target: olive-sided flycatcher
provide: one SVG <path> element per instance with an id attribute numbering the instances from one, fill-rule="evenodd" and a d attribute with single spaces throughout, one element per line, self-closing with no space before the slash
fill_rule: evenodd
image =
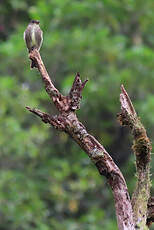
<path id="1" fill-rule="evenodd" d="M 24 39 L 29 52 L 30 52 L 34 49 L 36 48 L 39 51 L 41 47 L 43 40 L 43 34 L 42 29 L 41 31 L 39 24 L 41 23 L 37 20 L 31 20 L 31 21 L 28 25 L 24 33 Z M 31 68 L 37 67 L 34 61 L 32 61 L 31 64 Z"/>

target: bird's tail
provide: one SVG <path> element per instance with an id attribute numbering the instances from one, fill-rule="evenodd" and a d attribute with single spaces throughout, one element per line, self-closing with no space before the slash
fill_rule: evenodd
<path id="1" fill-rule="evenodd" d="M 33 60 L 31 60 L 31 66 L 29 67 L 33 68 L 37 68 L 38 67 L 36 62 Z"/>
<path id="2" fill-rule="evenodd" d="M 37 63 L 33 60 L 31 58 L 31 65 L 30 63 L 31 70 L 33 68 L 37 68 L 38 67 Z M 30 48 L 32 49 L 28 49 L 29 53 L 36 48 L 35 47 L 34 45 L 33 47 Z"/>

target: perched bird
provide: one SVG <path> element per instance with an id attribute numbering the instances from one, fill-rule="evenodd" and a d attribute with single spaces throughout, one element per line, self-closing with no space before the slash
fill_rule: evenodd
<path id="1" fill-rule="evenodd" d="M 37 20 L 31 20 L 31 21 L 28 25 L 24 33 L 24 39 L 26 43 L 26 45 L 28 49 L 29 53 L 34 49 L 37 49 L 39 51 L 41 47 L 43 40 L 43 34 L 42 29 L 41 31 L 39 24 L 41 23 Z M 32 60 L 31 64 L 31 68 L 37 67 L 36 63 Z"/>

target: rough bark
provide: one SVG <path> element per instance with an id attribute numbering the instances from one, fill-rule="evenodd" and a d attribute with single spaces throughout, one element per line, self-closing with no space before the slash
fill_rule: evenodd
<path id="1" fill-rule="evenodd" d="M 137 223 L 140 218 L 144 220 L 144 224 L 147 216 L 145 209 L 146 203 L 149 196 L 149 167 L 150 155 L 151 146 L 149 140 L 146 135 L 144 128 L 140 128 L 140 122 L 138 118 L 131 102 L 126 96 L 128 96 L 126 92 L 123 87 L 121 96 L 122 112 L 119 116 L 119 118 L 122 124 L 128 125 L 132 128 L 135 140 L 134 147 L 135 152 L 137 157 L 138 180 L 140 185 L 141 176 L 143 178 L 144 182 L 143 181 L 144 186 L 147 190 L 146 196 L 144 204 L 144 212 L 142 213 L 141 218 L 138 212 L 140 212 L 140 208 L 137 208 L 136 202 L 133 205 L 133 210 L 127 187 L 125 180 L 120 170 L 114 162 L 111 157 L 101 144 L 91 135 L 87 131 L 83 124 L 79 121 L 76 114 L 76 110 L 80 108 L 81 93 L 87 81 L 82 82 L 78 72 L 75 78 L 71 90 L 67 96 L 63 96 L 56 88 L 53 84 L 49 76 L 43 63 L 40 55 L 38 51 L 35 49 L 30 53 L 29 58 L 37 63 L 37 66 L 40 73 L 43 81 L 45 85 L 45 89 L 58 110 L 59 114 L 55 116 L 45 113 L 35 108 L 26 107 L 28 110 L 41 118 L 43 122 L 48 123 L 57 129 L 65 132 L 69 134 L 79 145 L 88 155 L 92 161 L 96 166 L 100 174 L 106 177 L 107 180 L 111 187 L 113 193 L 115 204 L 116 213 L 119 230 L 131 230 L 135 229 L 134 225 Z M 138 195 L 137 197 L 135 196 L 134 201 L 141 202 L 139 198 L 142 192 L 137 192 L 141 190 L 139 185 L 136 190 Z M 143 148 L 140 154 L 140 149 L 138 146 L 138 142 Z M 128 115 L 134 120 L 128 121 Z M 133 121 L 136 122 L 136 130 L 133 125 Z M 143 130 L 142 135 L 140 129 Z M 144 213 L 145 217 L 143 219 L 143 214 Z M 144 141 L 144 147 L 142 146 Z M 147 180 L 148 182 L 144 181 Z"/>
<path id="2" fill-rule="evenodd" d="M 150 197 L 148 203 L 147 218 L 147 226 L 149 227 L 154 221 L 154 197 Z"/>
<path id="3" fill-rule="evenodd" d="M 150 180 L 150 168 L 151 150 L 152 148 L 151 143 L 148 137 L 147 136 L 146 131 L 140 120 L 140 119 L 137 115 L 130 99 L 126 91 L 122 85 L 121 90 L 120 98 L 121 106 L 121 113 L 119 114 L 119 118 L 121 125 L 129 126 L 132 132 L 133 137 L 134 141 L 132 148 L 136 157 L 136 164 L 137 180 L 137 184 L 132 197 L 133 216 L 136 229 L 148 229 L 147 224 L 148 213 L 147 210 L 147 206 L 150 195 L 150 189 L 151 185 Z"/>

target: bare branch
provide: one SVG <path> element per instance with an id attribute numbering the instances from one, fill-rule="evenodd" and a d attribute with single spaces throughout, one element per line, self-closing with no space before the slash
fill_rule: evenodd
<path id="1" fill-rule="evenodd" d="M 68 97 L 63 96 L 53 84 L 51 80 L 43 63 L 40 55 L 36 48 L 29 53 L 29 58 L 35 62 L 38 67 L 38 69 L 41 75 L 43 82 L 44 82 L 46 91 L 54 103 L 59 112 L 63 112 L 67 111 L 69 108 Z"/>
<path id="2" fill-rule="evenodd" d="M 61 118 L 59 117 L 61 116 L 51 116 L 48 114 L 39 110 L 40 109 L 32 108 L 28 107 L 30 106 L 26 106 L 26 109 L 33 113 L 41 118 L 44 123 L 47 123 L 51 125 L 55 128 L 59 130 L 63 131 L 65 130 L 65 126 Z"/>
<path id="3" fill-rule="evenodd" d="M 125 125 L 129 126 L 132 131 L 132 132 L 134 139 L 133 147 L 134 153 L 136 157 L 137 182 L 137 185 L 132 198 L 132 203 L 134 215 L 134 221 L 136 224 L 136 228 L 141 229 L 146 229 L 147 213 L 147 205 L 150 194 L 150 161 L 151 149 L 152 149 L 150 140 L 147 136 L 146 131 L 139 118 L 138 118 L 132 103 L 126 91 L 122 85 L 121 90 L 120 98 L 121 106 L 121 112 L 118 116 L 121 125 Z"/>
<path id="4" fill-rule="evenodd" d="M 134 108 L 132 103 L 129 97 L 129 96 L 126 91 L 123 85 L 121 85 L 121 89 L 122 93 L 120 94 L 121 110 L 126 110 L 128 114 L 134 117 L 135 119 L 137 116 L 137 115 Z"/>
<path id="5" fill-rule="evenodd" d="M 84 89 L 85 86 L 88 81 L 89 80 L 85 80 L 82 84 L 81 78 L 80 80 L 80 75 L 81 74 L 77 73 L 75 78 L 71 89 L 69 93 L 70 103 L 70 107 L 72 110 L 76 110 L 79 109 L 80 105 L 80 101 L 82 98 L 81 94 L 83 89 Z"/>
<path id="6" fill-rule="evenodd" d="M 82 83 L 81 78 L 80 80 L 80 75 L 81 74 L 77 73 L 71 89 L 68 96 L 64 96 L 56 89 L 51 80 L 42 61 L 41 57 L 37 49 L 35 49 L 30 52 L 29 57 L 35 64 L 37 66 L 40 73 L 42 77 L 43 83 L 44 81 L 46 91 L 54 103 L 59 112 L 66 112 L 71 110 L 75 111 L 76 110 L 80 107 L 81 93 L 86 84 L 88 80 L 86 80 Z"/>
<path id="7" fill-rule="evenodd" d="M 38 110 L 29 108 L 27 109 L 40 117 L 48 123 L 56 127 L 62 123 L 63 131 L 67 132 L 79 145 L 88 155 L 93 162 L 96 166 L 100 174 L 106 177 L 111 187 L 114 196 L 115 204 L 117 219 L 119 230 L 134 230 L 133 212 L 131 203 L 126 183 L 124 178 L 121 172 L 110 156 L 104 148 L 94 137 L 89 134 L 86 129 L 83 125 L 78 119 L 74 111 L 79 108 L 81 97 L 81 92 L 85 85 L 87 80 L 82 83 L 79 74 L 76 75 L 73 85 L 68 96 L 64 96 L 60 94 L 51 81 L 46 70 L 39 53 L 36 49 L 30 53 L 29 58 L 35 60 L 45 85 L 46 90 L 49 95 L 52 99 L 60 114 L 56 119 L 56 126 L 54 120 L 47 114 L 43 113 Z M 57 126 L 57 118 L 59 122 Z"/>

